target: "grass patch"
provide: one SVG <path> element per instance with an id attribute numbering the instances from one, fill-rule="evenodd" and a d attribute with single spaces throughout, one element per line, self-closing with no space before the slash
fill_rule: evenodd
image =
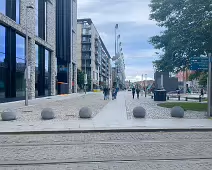
<path id="1" fill-rule="evenodd" d="M 208 107 L 207 103 L 196 103 L 192 102 L 194 103 L 180 102 L 167 102 L 169 103 L 164 103 L 158 104 L 158 106 L 167 108 L 171 108 L 175 106 L 179 106 L 182 107 L 186 112 L 186 110 L 197 111 L 207 111 L 207 105 Z"/>

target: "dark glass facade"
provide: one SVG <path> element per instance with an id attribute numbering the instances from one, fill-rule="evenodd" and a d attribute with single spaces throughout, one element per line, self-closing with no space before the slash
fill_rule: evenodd
<path id="1" fill-rule="evenodd" d="M 16 97 L 21 97 L 25 96 L 25 83 L 24 74 L 26 66 L 25 59 L 25 38 L 17 34 L 16 35 Z"/>
<path id="2" fill-rule="evenodd" d="M 7 67 L 5 63 L 5 28 L 2 26 L 0 26 L 0 98 L 4 98 L 5 96 L 5 83 L 6 85 L 5 79 L 5 75 Z"/>
<path id="3" fill-rule="evenodd" d="M 47 38 L 47 21 L 46 23 L 47 19 L 47 1 L 45 0 L 35 0 L 35 4 L 36 16 L 36 35 L 44 40 L 48 39 Z"/>
<path id="4" fill-rule="evenodd" d="M 51 55 L 50 51 L 49 51 L 42 46 L 36 44 L 36 63 L 35 72 L 36 74 L 35 79 L 36 83 L 35 84 L 36 94 L 37 98 L 39 96 L 46 96 L 50 95 L 49 93 L 50 75 L 51 75 L 50 68 L 51 67 L 50 63 L 51 59 Z"/>
<path id="5" fill-rule="evenodd" d="M 72 72 L 68 68 L 69 65 L 72 61 L 73 54 L 71 50 L 72 41 L 73 37 L 72 29 L 72 14 L 71 1 L 69 0 L 56 0 L 56 45 L 57 69 L 58 67 L 57 76 L 57 81 L 60 82 L 71 83 L 73 82 L 69 82 L 68 78 L 69 76 L 69 71 Z"/>

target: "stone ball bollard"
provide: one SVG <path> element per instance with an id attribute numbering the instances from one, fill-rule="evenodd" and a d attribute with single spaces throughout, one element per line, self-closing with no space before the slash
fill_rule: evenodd
<path id="1" fill-rule="evenodd" d="M 143 107 L 139 106 L 137 108 L 136 106 L 133 110 L 133 114 L 135 118 L 145 118 L 146 112 L 146 111 Z"/>
<path id="2" fill-rule="evenodd" d="M 172 117 L 183 118 L 184 116 L 184 109 L 183 108 L 179 106 L 176 106 L 172 108 L 171 111 L 171 115 Z"/>
<path id="3" fill-rule="evenodd" d="M 54 119 L 55 118 L 55 114 L 53 110 L 50 108 L 44 108 L 41 113 L 41 117 L 43 120 L 47 120 Z"/>
<path id="4" fill-rule="evenodd" d="M 80 109 L 79 113 L 79 117 L 82 118 L 91 118 L 92 114 L 92 110 L 91 109 L 87 107 L 84 107 Z"/>
<path id="5" fill-rule="evenodd" d="M 8 109 L 4 110 L 1 114 L 1 117 L 3 121 L 9 121 L 16 120 L 16 115 L 15 111 L 14 111 L 10 109 Z"/>

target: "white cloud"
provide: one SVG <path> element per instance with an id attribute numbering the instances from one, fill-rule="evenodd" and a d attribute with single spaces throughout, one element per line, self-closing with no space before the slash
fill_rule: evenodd
<path id="1" fill-rule="evenodd" d="M 80 18 L 82 18 L 86 16 L 86 18 L 92 18 L 94 22 L 98 25 L 99 24 L 103 24 L 109 22 L 117 23 L 128 22 L 133 22 L 139 25 L 144 24 L 155 24 L 155 22 L 150 20 L 149 19 L 150 7 L 149 9 L 148 5 L 150 1 L 148 0 L 115 0 L 111 1 L 95 0 L 90 0 L 88 3 L 88 0 L 78 0 L 78 7 L 79 5 L 78 16 Z M 86 8 L 91 10 L 82 10 Z"/>

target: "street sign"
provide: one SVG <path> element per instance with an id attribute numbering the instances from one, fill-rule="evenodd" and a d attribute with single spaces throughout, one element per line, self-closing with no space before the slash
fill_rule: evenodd
<path id="1" fill-rule="evenodd" d="M 191 58 L 191 63 L 190 70 L 199 71 L 197 70 L 201 71 L 206 70 L 207 72 L 208 68 L 208 64 L 209 62 L 208 57 L 199 57 L 195 56 Z"/>

